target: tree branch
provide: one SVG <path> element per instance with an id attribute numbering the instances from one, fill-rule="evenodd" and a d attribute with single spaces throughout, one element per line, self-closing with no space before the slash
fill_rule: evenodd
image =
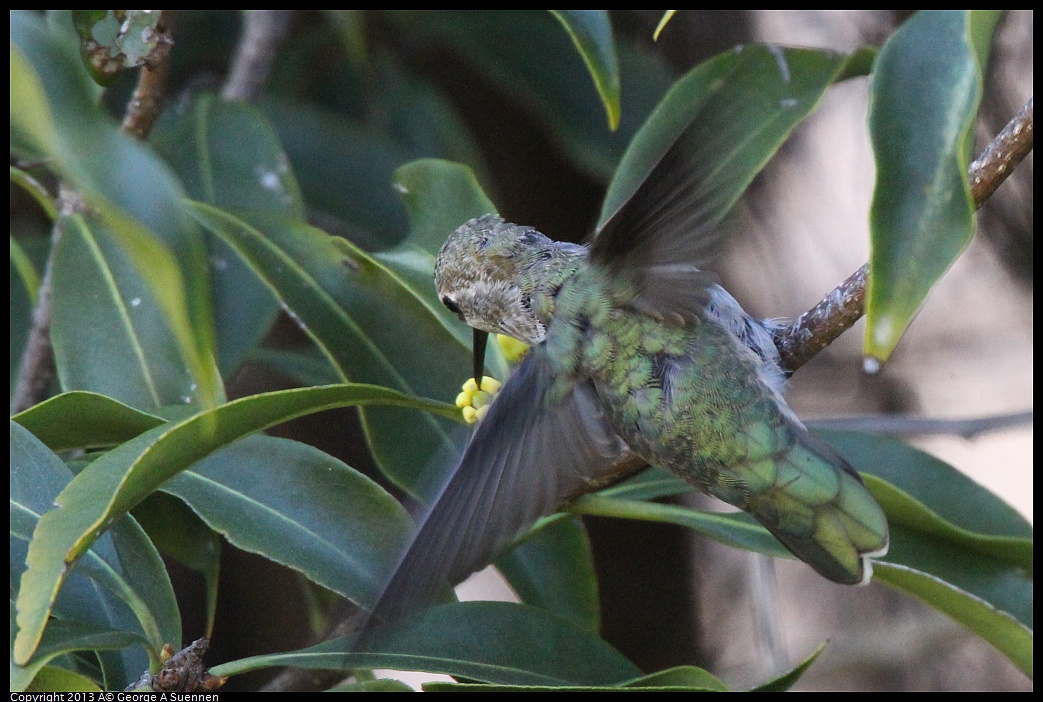
<path id="1" fill-rule="evenodd" d="M 253 101 L 257 98 L 263 85 L 269 76 L 278 49 L 289 30 L 294 10 L 252 10 L 245 12 L 243 33 L 235 54 L 229 74 L 221 91 L 222 98 L 229 100 Z"/>
<path id="2" fill-rule="evenodd" d="M 169 35 L 168 28 L 172 18 L 172 10 L 163 10 L 156 28 L 161 35 L 160 40 L 140 70 L 137 86 L 126 109 L 122 124 L 122 131 L 140 140 L 144 140 L 150 132 L 161 111 L 169 68 L 168 56 L 173 43 Z"/>

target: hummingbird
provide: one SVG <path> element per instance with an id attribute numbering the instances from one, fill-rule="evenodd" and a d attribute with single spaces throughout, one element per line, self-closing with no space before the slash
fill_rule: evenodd
<path id="1" fill-rule="evenodd" d="M 698 143 L 683 131 L 626 201 L 584 245 L 553 241 L 532 227 L 512 224 L 491 213 L 468 221 L 450 235 L 437 256 L 433 277 L 440 302 L 476 330 L 476 341 L 490 333 L 506 334 L 533 348 L 499 392 L 456 465 L 418 521 L 414 537 L 389 576 L 370 616 L 387 621 L 428 603 L 445 584 L 454 585 L 487 564 L 538 519 L 602 482 L 627 452 L 670 471 L 703 492 L 749 513 L 798 558 L 828 579 L 843 584 L 866 584 L 873 573 L 870 559 L 888 551 L 888 526 L 884 513 L 853 468 L 825 442 L 809 433 L 782 397 L 786 378 L 771 332 L 774 322 L 754 319 L 703 269 L 731 203 L 717 195 L 708 168 L 700 164 Z M 475 343 L 475 376 L 480 375 L 485 343 Z"/>

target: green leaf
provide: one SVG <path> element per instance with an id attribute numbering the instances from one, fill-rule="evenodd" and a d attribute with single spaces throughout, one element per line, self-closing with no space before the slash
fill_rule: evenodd
<path id="1" fill-rule="evenodd" d="M 291 350 L 268 348 L 264 347 L 252 350 L 250 360 L 263 364 L 295 380 L 301 385 L 323 385 L 336 383 L 339 379 L 337 372 L 333 369 L 325 356 L 315 347 L 310 346 L 299 349 Z"/>
<path id="2" fill-rule="evenodd" d="M 676 10 L 668 10 L 665 11 L 653 33 L 653 38 L 656 42 L 666 25 L 672 18 L 676 12 Z"/>
<path id="3" fill-rule="evenodd" d="M 970 143 L 980 98 L 986 50 L 1000 11 L 921 11 L 913 16 L 892 35 L 878 55 L 873 76 L 869 120 L 876 165 L 877 180 L 870 213 L 871 242 L 870 271 L 866 300 L 867 325 L 863 353 L 878 362 L 886 361 L 933 286 L 968 245 L 974 231 L 974 206 L 967 178 Z"/>
<path id="4" fill-rule="evenodd" d="M 178 345 L 155 287 L 142 277 L 111 230 L 96 220 L 89 222 L 81 215 L 62 217 L 63 234 L 54 251 L 52 266 L 52 340 L 59 379 L 63 388 L 70 390 L 86 390 L 108 396 L 133 407 L 152 410 L 167 404 L 192 402 L 198 388 L 189 369 L 178 357 Z"/>
<path id="5" fill-rule="evenodd" d="M 649 467 L 630 478 L 616 485 L 600 490 L 598 494 L 607 497 L 635 500 L 649 500 L 683 494 L 693 491 L 694 487 L 672 473 L 662 468 Z"/>
<path id="6" fill-rule="evenodd" d="M 15 128 L 14 142 L 28 145 L 37 157 L 48 157 L 50 164 L 68 184 L 87 200 L 92 214 L 88 219 L 98 218 L 125 259 L 127 280 L 116 280 L 115 286 L 146 287 L 158 306 L 157 318 L 161 318 L 174 348 L 150 349 L 149 355 L 179 367 L 192 379 L 181 392 L 206 406 L 219 400 L 223 391 L 212 362 L 213 324 L 210 314 L 206 258 L 200 233 L 183 211 L 180 187 L 161 161 L 146 147 L 121 133 L 99 106 L 77 57 L 38 17 L 22 13 L 12 14 L 11 40 L 28 62 L 13 58 L 12 66 L 22 101 L 12 103 L 12 124 Z M 63 331 L 67 340 L 76 339 L 76 328 Z"/>
<path id="7" fill-rule="evenodd" d="M 495 563 L 524 603 L 542 608 L 594 633 L 599 632 L 601 622 L 597 580 L 590 543 L 581 520 L 575 517 L 556 520 L 500 557 Z"/>
<path id="8" fill-rule="evenodd" d="M 89 594 L 89 597 L 67 597 L 53 608 L 58 619 L 73 619 L 105 627 L 131 628 L 136 618 L 145 634 L 153 659 L 158 660 L 160 650 L 166 642 L 180 647 L 180 617 L 170 582 L 158 554 L 141 529 L 129 516 L 114 519 L 106 534 L 94 543 L 83 559 L 77 574 L 79 580 L 67 594 Z M 14 560 L 14 554 L 21 551 L 16 541 L 30 541 L 30 551 L 38 537 L 39 522 L 54 513 L 53 506 L 60 491 L 68 485 L 72 476 L 68 468 L 22 426 L 11 422 L 12 578 L 22 572 L 27 559 Z M 127 605 L 135 616 L 129 620 L 111 598 L 95 588 L 96 583 Z M 84 582 L 83 575 L 90 579 L 91 583 Z"/>
<path id="9" fill-rule="evenodd" d="M 21 369 L 21 360 L 28 340 L 32 317 L 39 293 L 39 278 L 31 256 L 13 236 L 10 239 L 10 295 L 9 299 L 10 353 L 9 375 L 10 383 L 10 395 L 13 399 L 18 381 L 18 375 Z"/>
<path id="10" fill-rule="evenodd" d="M 103 689 L 95 682 L 89 678 L 78 673 L 54 666 L 47 665 L 43 667 L 36 675 L 27 690 L 33 692 L 89 692 L 100 693 Z"/>
<path id="11" fill-rule="evenodd" d="M 650 674 L 628 682 L 623 686 L 627 688 L 656 689 L 691 690 L 728 691 L 727 687 L 717 678 L 705 670 L 692 666 L 678 666 Z"/>
<path id="12" fill-rule="evenodd" d="M 428 397 L 452 399 L 459 393 L 459 385 L 471 374 L 469 347 L 445 325 L 447 315 L 435 299 L 431 286 L 421 295 L 384 260 L 368 254 L 346 241 L 299 223 L 271 217 L 249 217 L 256 227 L 214 208 L 197 203 L 193 205 L 198 220 L 228 242 L 275 292 L 330 362 L 341 378 L 376 384 Z M 366 409 L 361 415 L 369 443 L 381 468 L 397 485 L 413 491 L 433 454 L 452 446 L 446 425 L 429 416 L 418 417 L 395 409 Z"/>
<path id="13" fill-rule="evenodd" d="M 616 56 L 610 18 L 606 10 L 550 10 L 551 14 L 563 25 L 583 59 L 592 78 L 606 110 L 610 130 L 615 130 L 618 126 L 620 118 L 620 83 L 618 62 Z"/>
<path id="14" fill-rule="evenodd" d="M 82 391 L 72 391 L 51 398 L 12 417 L 12 420 L 24 426 L 53 451 L 60 451 L 115 446 L 165 422 L 163 418 L 143 412 L 104 395 Z"/>
<path id="15" fill-rule="evenodd" d="M 1021 669 L 1031 676 L 1033 609 L 1033 578 L 1032 527 L 1012 507 L 950 466 L 928 454 L 891 439 L 848 432 L 824 431 L 819 432 L 867 477 L 865 481 L 886 512 L 891 530 L 891 549 L 876 571 L 877 578 L 922 600 L 950 616 L 1003 652 Z"/>
<path id="16" fill-rule="evenodd" d="M 299 187 L 275 131 L 261 111 L 248 103 L 220 100 L 211 95 L 200 95 L 186 109 L 166 113 L 150 137 L 150 143 L 169 163 L 180 178 L 188 196 L 218 207 L 271 213 L 299 219 L 305 219 L 306 211 Z"/>
<path id="17" fill-rule="evenodd" d="M 413 692 L 414 690 L 411 686 L 399 680 L 379 679 L 375 680 L 352 683 L 341 684 L 327 690 L 329 692 Z"/>
<path id="18" fill-rule="evenodd" d="M 598 221 L 598 230 L 627 202 L 662 156 L 684 130 L 692 134 L 702 150 L 700 160 L 706 170 L 701 180 L 713 188 L 714 210 L 727 211 L 792 131 L 817 105 L 828 88 L 846 69 L 850 57 L 819 50 L 781 48 L 776 46 L 740 46 L 697 66 L 677 81 L 631 141 L 609 185 Z"/>
<path id="19" fill-rule="evenodd" d="M 395 173 L 395 184 L 409 213 L 410 233 L 398 248 L 373 255 L 381 262 L 429 309 L 465 348 L 470 348 L 473 340 L 472 329 L 449 312 L 438 299 L 433 283 L 433 269 L 436 255 L 451 232 L 472 218 L 497 211 L 478 183 L 471 169 L 465 165 L 436 159 L 423 159 L 402 166 Z M 486 364 L 492 375 L 505 381 L 511 371 L 498 345 L 494 344 L 486 353 Z"/>
<path id="20" fill-rule="evenodd" d="M 353 122 L 342 115 L 307 104 L 269 101 L 261 107 L 274 126 L 285 149 L 310 208 L 324 214 L 323 225 L 333 227 L 360 243 L 373 248 L 382 248 L 399 240 L 406 229 L 405 213 L 390 185 L 395 168 L 418 155 L 396 142 L 377 128 Z"/>
<path id="21" fill-rule="evenodd" d="M 703 692 L 707 691 L 728 692 L 728 688 L 717 678 L 705 670 L 692 666 L 679 666 L 633 679 L 618 685 L 551 686 L 547 685 L 483 685 L 468 683 L 454 683 L 438 682 L 426 683 L 423 687 L 424 691 L 467 692 L 552 692 L 556 691 L 573 692 L 616 692 L 627 691 L 666 692 Z"/>
<path id="22" fill-rule="evenodd" d="M 792 670 L 770 681 L 751 689 L 750 692 L 783 692 L 787 691 L 798 681 L 811 665 L 826 648 L 826 643 L 823 642 L 807 657 Z"/>
<path id="23" fill-rule="evenodd" d="M 432 256 L 436 255 L 451 232 L 470 219 L 489 213 L 497 213 L 497 209 L 482 190 L 472 170 L 465 165 L 437 159 L 423 159 L 400 166 L 394 173 L 394 184 L 407 210 L 410 226 L 409 242 L 425 251 Z"/>
<path id="24" fill-rule="evenodd" d="M 590 74 L 572 42 L 548 12 L 533 10 L 500 10 L 490 11 L 456 10 L 449 11 L 413 13 L 397 11 L 389 16 L 412 36 L 420 36 L 433 43 L 445 43 L 457 54 L 466 58 L 472 67 L 490 80 L 500 92 L 545 126 L 548 133 L 579 167 L 598 180 L 607 179 L 631 137 L 673 81 L 674 73 L 667 63 L 651 54 L 621 44 L 618 48 L 621 82 L 621 103 L 625 105 L 616 132 L 606 130 L 604 109 Z"/>
<path id="25" fill-rule="evenodd" d="M 536 608 L 501 602 L 464 602 L 429 608 L 410 620 L 371 631 L 364 650 L 354 650 L 352 638 L 338 638 L 300 651 L 248 658 L 212 667 L 211 674 L 234 675 L 266 667 L 286 665 L 309 668 L 345 670 L 359 667 L 425 671 L 459 676 L 496 684 L 525 685 L 605 685 L 618 684 L 641 675 L 640 671 L 619 652 L 589 632 Z"/>
<path id="26" fill-rule="evenodd" d="M 275 437 L 252 436 L 211 455 L 165 484 L 163 490 L 183 500 L 212 528 L 237 547 L 299 571 L 309 579 L 363 606 L 371 606 L 386 569 L 401 550 L 412 530 L 412 522 L 399 503 L 375 483 L 329 455 L 307 445 Z"/>
<path id="27" fill-rule="evenodd" d="M 342 385 L 290 390 L 249 396 L 150 430 L 101 456 L 80 472 L 54 500 L 59 507 L 42 515 L 31 542 L 17 602 L 19 631 L 14 648 L 15 661 L 24 665 L 37 646 L 56 597 L 74 562 L 85 552 L 111 522 L 135 506 L 162 483 L 214 451 L 238 439 L 278 423 L 326 409 L 382 403 L 456 416 L 455 406 L 408 396 L 386 388 L 362 385 Z"/>
<path id="28" fill-rule="evenodd" d="M 141 636 L 130 632 L 107 629 L 83 622 L 63 621 L 55 621 L 49 627 L 35 657 L 24 667 L 11 663 L 11 692 L 28 690 L 35 679 L 41 686 L 48 676 L 40 674 L 47 664 L 56 658 L 78 651 L 102 652 L 122 649 L 144 643 Z M 55 688 L 47 687 L 46 691 L 53 692 Z"/>
<path id="29" fill-rule="evenodd" d="M 223 208 L 271 213 L 301 220 L 305 219 L 305 205 L 288 159 L 266 117 L 256 108 L 246 103 L 224 101 L 205 94 L 195 100 L 187 110 L 167 111 L 151 136 L 151 142 L 177 173 L 190 197 Z M 249 350 L 257 346 L 270 328 L 278 313 L 278 304 L 264 284 L 220 239 L 209 236 L 208 243 L 219 366 L 225 377 L 239 368 Z"/>
<path id="30" fill-rule="evenodd" d="M 691 529 L 723 543 L 736 547 L 777 557 L 793 558 L 792 554 L 751 517 L 745 513 L 739 512 L 724 513 L 693 509 L 672 505 L 609 497 L 598 494 L 587 494 L 569 504 L 568 511 L 579 514 L 677 524 Z"/>
<path id="31" fill-rule="evenodd" d="M 939 579 L 932 574 L 892 563 L 878 563 L 875 574 L 880 581 L 917 598 L 951 617 L 994 646 L 1031 679 L 1033 675 L 1033 631 L 1013 617 L 972 594 Z"/>

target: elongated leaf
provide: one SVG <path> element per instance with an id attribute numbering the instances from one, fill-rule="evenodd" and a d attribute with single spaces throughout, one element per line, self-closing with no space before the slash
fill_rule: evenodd
<path id="1" fill-rule="evenodd" d="M 433 268 L 436 255 L 451 232 L 472 218 L 497 211 L 477 181 L 472 170 L 465 165 L 436 159 L 424 159 L 401 166 L 395 173 L 395 185 L 409 213 L 410 233 L 399 247 L 374 256 L 440 320 L 466 348 L 470 348 L 473 337 L 472 330 L 447 310 L 438 299 L 433 283 Z M 486 353 L 486 365 L 492 375 L 505 381 L 511 372 L 498 345 L 493 345 Z"/>
<path id="2" fill-rule="evenodd" d="M 621 92 L 620 103 L 625 106 L 615 133 L 606 128 L 605 111 L 590 73 L 569 37 L 548 12 L 532 10 L 457 10 L 417 14 L 396 12 L 390 16 L 412 35 L 427 36 L 429 41 L 449 44 L 454 52 L 468 59 L 472 67 L 490 80 L 501 92 L 543 125 L 548 133 L 580 168 L 598 180 L 607 180 L 629 140 L 669 87 L 676 75 L 669 63 L 654 55 L 626 44 L 617 45 Z"/>
<path id="3" fill-rule="evenodd" d="M 598 229 L 630 198 L 665 152 L 684 129 L 693 136 L 693 143 L 699 144 L 702 168 L 701 181 L 712 187 L 713 201 L 707 205 L 726 211 L 737 200 L 754 177 L 794 129 L 817 105 L 828 87 L 846 72 L 851 57 L 822 51 L 771 46 L 740 46 L 733 52 L 722 54 L 694 68 L 673 86 L 630 143 L 612 179 L 601 210 Z"/>
<path id="4" fill-rule="evenodd" d="M 989 603 L 926 572 L 892 563 L 879 563 L 875 575 L 880 581 L 917 598 L 953 618 L 988 642 L 1005 655 L 1030 679 L 1033 675 L 1033 631 L 1007 613 L 997 609 Z"/>
<path id="5" fill-rule="evenodd" d="M 853 465 L 868 474 L 866 483 L 885 510 L 891 527 L 891 548 L 876 576 L 883 582 L 903 590 L 954 618 L 1008 656 L 1021 669 L 1031 676 L 1033 609 L 1033 578 L 1032 527 L 1015 510 L 987 490 L 938 459 L 892 439 L 838 431 L 822 431 L 822 435 L 841 451 Z"/>
<path id="6" fill-rule="evenodd" d="M 485 214 L 496 213 L 497 209 L 481 188 L 472 170 L 465 165 L 437 159 L 423 159 L 400 166 L 394 173 L 394 184 L 407 210 L 410 224 L 409 242 L 435 257 L 451 232 L 468 220 Z"/>
<path id="7" fill-rule="evenodd" d="M 598 494 L 608 497 L 636 500 L 650 500 L 687 493 L 695 489 L 691 485 L 668 471 L 660 468 L 650 467 L 630 478 L 614 486 L 602 490 Z"/>
<path id="8" fill-rule="evenodd" d="M 63 234 L 54 253 L 52 285 L 52 339 L 59 378 L 64 389 L 91 391 L 112 397 L 129 406 L 151 410 L 167 404 L 192 402 L 197 386 L 188 369 L 177 357 L 177 345 L 166 319 L 165 311 L 152 286 L 140 276 L 109 229 L 96 220 L 89 222 L 82 216 L 74 215 L 62 219 Z"/>
<path id="9" fill-rule="evenodd" d="M 11 665 L 11 692 L 26 690 L 44 667 L 51 661 L 58 657 L 79 651 L 101 652 L 118 650 L 145 643 L 141 636 L 130 632 L 102 628 L 85 622 L 56 621 L 49 628 L 38 650 L 37 655 L 26 667 Z M 49 691 L 54 691 L 54 687 L 44 687 Z"/>
<path id="10" fill-rule="evenodd" d="M 981 93 L 981 77 L 999 11 L 922 11 L 913 16 L 888 39 L 876 61 L 872 86 L 870 122 L 877 176 L 870 216 L 871 239 L 870 274 L 866 300 L 867 325 L 863 353 L 879 362 L 887 359 L 933 286 L 971 241 L 974 207 L 967 179 L 970 143 Z"/>
<path id="11" fill-rule="evenodd" d="M 313 581 L 364 606 L 371 606 L 384 571 L 403 546 L 413 524 L 398 502 L 373 482 L 327 454 L 304 444 L 272 437 L 253 436 L 236 443 L 208 457 L 164 485 L 164 490 L 184 500 L 208 525 L 237 547 L 297 570 Z"/>
<path id="12" fill-rule="evenodd" d="M 169 111 L 154 131 L 150 141 L 177 173 L 190 197 L 222 208 L 271 213 L 301 220 L 305 219 L 305 208 L 299 187 L 276 135 L 266 118 L 258 109 L 247 103 L 218 100 L 209 95 L 199 96 L 186 110 Z M 210 236 L 208 242 L 219 365 L 226 376 L 241 365 L 247 352 L 258 344 L 270 328 L 278 312 L 277 302 L 257 276 L 221 240 Z"/>
<path id="13" fill-rule="evenodd" d="M 650 688 L 702 690 L 727 691 L 727 687 L 713 675 L 702 669 L 692 666 L 680 666 L 660 671 L 627 682 L 623 687 L 632 688 Z"/>
<path id="14" fill-rule="evenodd" d="M 180 618 L 170 583 L 157 553 L 133 519 L 124 517 L 115 520 L 110 529 L 86 554 L 68 589 L 56 603 L 53 612 L 58 619 L 79 621 L 106 628 L 137 629 L 135 618 L 144 632 L 153 659 L 158 660 L 160 648 L 166 643 L 180 646 Z M 60 460 L 22 427 L 11 422 L 11 463 L 12 579 L 24 571 L 26 561 L 24 543 L 35 537 L 35 530 L 43 514 L 52 509 L 56 497 L 72 478 L 71 472 Z M 103 664 L 120 668 L 115 674 L 120 680 L 133 669 L 124 667 L 110 656 Z M 140 668 L 145 661 L 139 656 L 136 663 L 126 662 Z"/>
<path id="15" fill-rule="evenodd" d="M 470 369 L 468 348 L 443 324 L 444 312 L 436 311 L 432 293 L 420 297 L 388 266 L 344 240 L 295 222 L 267 217 L 259 219 L 257 228 L 220 210 L 196 203 L 194 209 L 201 222 L 232 245 L 276 293 L 322 351 L 341 378 L 377 384 L 434 398 L 454 399 Z M 414 491 L 421 473 L 436 452 L 446 450 L 452 445 L 446 426 L 430 416 L 419 417 L 394 409 L 369 409 L 363 412 L 363 424 L 371 447 L 384 472 L 400 486 Z"/>
<path id="16" fill-rule="evenodd" d="M 42 515 L 29 549 L 18 599 L 18 632 L 14 648 L 16 663 L 25 664 L 38 644 L 54 601 L 73 564 L 91 545 L 110 522 L 125 513 L 166 480 L 221 447 L 271 425 L 325 409 L 381 403 L 441 413 L 444 417 L 457 414 L 454 406 L 413 397 L 385 388 L 362 385 L 343 385 L 291 390 L 250 396 L 199 413 L 181 421 L 159 426 L 117 447 L 83 469 L 54 500 L 59 507 Z"/>
<path id="17" fill-rule="evenodd" d="M 211 668 L 214 675 L 233 675 L 265 667 L 286 665 L 344 670 L 360 667 L 437 672 L 493 683 L 529 685 L 598 684 L 619 683 L 640 676 L 640 671 L 621 654 L 599 638 L 539 609 L 504 602 L 465 602 L 430 608 L 409 621 L 393 627 L 374 629 L 367 650 L 355 651 L 350 638 L 338 638 L 301 651 L 248 658 Z"/>
<path id="18" fill-rule="evenodd" d="M 793 669 L 779 676 L 773 680 L 769 681 L 750 690 L 752 692 L 782 692 L 787 691 L 795 684 L 811 665 L 826 648 L 825 642 L 818 646 L 815 650 Z"/>
<path id="19" fill-rule="evenodd" d="M 569 511 L 582 514 L 677 524 L 686 527 L 729 545 L 777 557 L 792 558 L 792 554 L 787 550 L 750 516 L 742 512 L 724 513 L 699 510 L 671 505 L 607 497 L 597 494 L 582 496 L 569 506 Z"/>
<path id="20" fill-rule="evenodd" d="M 268 101 L 261 108 L 275 127 L 310 207 L 325 214 L 328 220 L 335 222 L 340 231 L 349 232 L 353 240 L 374 248 L 381 248 L 399 240 L 406 229 L 405 213 L 390 186 L 394 169 L 418 155 L 374 127 L 353 122 L 342 115 L 307 104 Z"/>
<path id="21" fill-rule="evenodd" d="M 45 690 L 49 692 L 87 692 L 100 693 L 104 689 L 99 684 L 88 677 L 79 673 L 55 666 L 47 665 L 42 668 L 33 679 L 30 687 L 35 690 Z M 12 685 L 12 690 L 16 689 Z"/>
<path id="22" fill-rule="evenodd" d="M 552 10 L 550 11 L 566 30 L 583 59 L 590 73 L 606 111 L 610 130 L 616 130 L 620 119 L 620 79 L 610 19 L 607 10 Z"/>
<path id="23" fill-rule="evenodd" d="M 665 11 L 653 33 L 653 39 L 657 41 L 663 30 L 672 18 L 676 12 L 676 10 L 669 10 Z"/>
<path id="24" fill-rule="evenodd" d="M 13 80 L 25 101 L 12 102 L 12 123 L 16 129 L 15 141 L 41 156 L 89 202 L 91 209 L 117 243 L 126 261 L 128 281 L 116 280 L 115 287 L 143 286 L 149 289 L 172 347 L 149 348 L 149 355 L 171 366 L 170 373 L 185 372 L 191 379 L 180 394 L 207 406 L 220 399 L 222 391 L 212 360 L 213 326 L 210 314 L 206 258 L 200 233 L 181 207 L 183 196 L 176 181 L 158 158 L 141 144 L 120 133 L 95 100 L 84 71 L 71 47 L 56 38 L 38 17 L 15 12 L 11 26 L 12 50 L 20 52 L 20 58 L 12 60 Z M 66 340 L 76 339 L 76 330 L 68 329 L 64 334 Z M 115 388 L 105 394 L 119 394 Z"/>
<path id="25" fill-rule="evenodd" d="M 22 425 L 53 451 L 94 448 L 117 445 L 164 422 L 161 417 L 143 412 L 104 395 L 81 391 L 73 391 L 53 397 L 13 417 L 12 420 Z"/>

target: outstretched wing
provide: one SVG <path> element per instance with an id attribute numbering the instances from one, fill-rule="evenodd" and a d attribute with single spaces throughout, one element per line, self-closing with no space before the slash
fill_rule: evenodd
<path id="1" fill-rule="evenodd" d="M 709 299 L 708 289 L 715 277 L 701 269 L 716 253 L 723 229 L 721 224 L 733 204 L 724 182 L 710 182 L 721 175 L 703 161 L 713 156 L 700 147 L 700 140 L 706 137 L 697 129 L 689 126 L 667 150 L 634 193 L 595 234 L 591 246 L 591 261 L 626 275 L 636 283 L 637 295 L 631 305 L 647 313 L 691 322 L 699 317 Z"/>
<path id="2" fill-rule="evenodd" d="M 558 400 L 544 349 L 537 346 L 499 393 L 457 465 L 426 512 L 418 521 L 416 533 L 386 583 L 373 608 L 370 622 L 391 620 L 427 605 L 445 584 L 455 585 L 495 557 L 538 518 L 554 511 L 565 498 L 577 492 L 590 479 L 603 474 L 626 448 L 609 423 L 591 385 L 584 383 L 574 386 Z"/>

